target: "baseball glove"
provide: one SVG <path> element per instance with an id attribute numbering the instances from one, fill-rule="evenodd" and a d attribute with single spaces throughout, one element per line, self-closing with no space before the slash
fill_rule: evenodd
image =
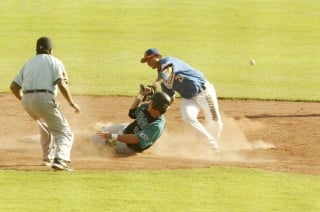
<path id="1" fill-rule="evenodd" d="M 140 84 L 140 92 L 143 96 L 144 94 L 144 97 L 142 101 L 149 101 L 151 97 L 156 91 L 156 87 L 152 85 L 148 85 Z"/>

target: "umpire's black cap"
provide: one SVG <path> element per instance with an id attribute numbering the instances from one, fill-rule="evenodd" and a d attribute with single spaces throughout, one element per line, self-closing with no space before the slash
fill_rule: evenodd
<path id="1" fill-rule="evenodd" d="M 36 51 L 39 52 L 45 52 L 51 49 L 53 48 L 51 47 L 53 47 L 51 38 L 47 37 L 41 37 L 37 40 L 36 47 Z"/>

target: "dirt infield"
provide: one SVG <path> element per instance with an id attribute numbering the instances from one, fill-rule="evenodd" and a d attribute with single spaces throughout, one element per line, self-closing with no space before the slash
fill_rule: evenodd
<path id="1" fill-rule="evenodd" d="M 76 96 L 75 100 L 82 108 L 82 114 L 74 114 L 71 107 L 67 106 L 64 99 L 59 98 L 62 108 L 75 134 L 75 140 L 72 151 L 72 166 L 77 170 L 116 170 L 200 168 L 215 166 L 230 166 L 260 168 L 267 170 L 293 172 L 320 175 L 320 103 L 269 101 L 220 100 L 220 107 L 223 117 L 224 129 L 220 142 L 221 150 L 216 152 L 209 150 L 206 142 L 198 139 L 190 130 L 183 125 L 180 116 L 180 100 L 178 99 L 167 114 L 167 126 L 166 131 L 159 141 L 150 149 L 141 154 L 127 157 L 116 155 L 111 148 L 98 148 L 89 141 L 89 137 L 100 127 L 108 123 L 131 122 L 127 115 L 127 110 L 132 101 L 132 97 L 98 97 Z M 41 165 L 41 153 L 37 125 L 25 112 L 18 101 L 13 95 L 1 93 L 0 98 L 0 169 L 47 170 L 51 169 Z"/>

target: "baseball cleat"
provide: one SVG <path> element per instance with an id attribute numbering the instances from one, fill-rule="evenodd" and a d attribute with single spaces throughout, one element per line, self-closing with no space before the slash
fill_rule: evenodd
<path id="1" fill-rule="evenodd" d="M 219 149 L 219 147 L 216 141 L 209 141 L 209 143 L 212 149 L 217 150 Z"/>
<path id="2" fill-rule="evenodd" d="M 72 168 L 68 166 L 67 162 L 61 159 L 55 158 L 53 162 L 51 167 L 55 170 L 60 170 L 73 171 L 73 169 Z"/>
<path id="3" fill-rule="evenodd" d="M 42 165 L 45 166 L 51 167 L 53 162 L 54 161 L 49 159 L 45 159 L 42 161 Z"/>

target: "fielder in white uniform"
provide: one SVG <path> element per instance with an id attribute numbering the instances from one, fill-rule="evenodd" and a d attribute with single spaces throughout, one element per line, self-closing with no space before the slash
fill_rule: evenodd
<path id="1" fill-rule="evenodd" d="M 21 101 L 24 108 L 32 118 L 36 120 L 39 125 L 40 139 L 43 154 L 42 158 L 45 165 L 50 166 L 54 169 L 59 170 L 71 170 L 68 164 L 71 161 L 70 156 L 74 136 L 67 121 L 60 110 L 59 105 L 56 99 L 57 91 L 57 86 L 70 105 L 78 113 L 80 112 L 80 108 L 73 100 L 67 85 L 67 75 L 63 63 L 58 59 L 51 55 L 52 49 L 52 40 L 48 37 L 42 37 L 37 40 L 36 47 L 37 54 L 24 64 L 24 65 L 16 76 L 11 84 L 10 88 L 14 95 Z"/>
<path id="2" fill-rule="evenodd" d="M 173 57 L 163 57 L 156 48 L 152 48 L 145 51 L 144 57 L 141 59 L 141 63 L 146 63 L 153 69 L 157 69 L 158 76 L 153 86 L 157 86 L 160 84 L 163 91 L 167 93 L 172 99 L 173 102 L 175 98 L 175 92 L 178 92 L 182 98 L 182 118 L 184 122 L 192 126 L 202 137 L 206 138 L 214 149 L 218 149 L 219 146 L 217 141 L 221 133 L 223 125 L 220 114 L 216 92 L 213 86 L 204 76 L 200 71 L 187 64 L 181 60 Z M 210 123 L 216 123 L 218 129 L 216 134 L 212 128 L 208 130 L 198 121 L 198 113 L 202 110 L 205 116 L 205 120 Z"/>

